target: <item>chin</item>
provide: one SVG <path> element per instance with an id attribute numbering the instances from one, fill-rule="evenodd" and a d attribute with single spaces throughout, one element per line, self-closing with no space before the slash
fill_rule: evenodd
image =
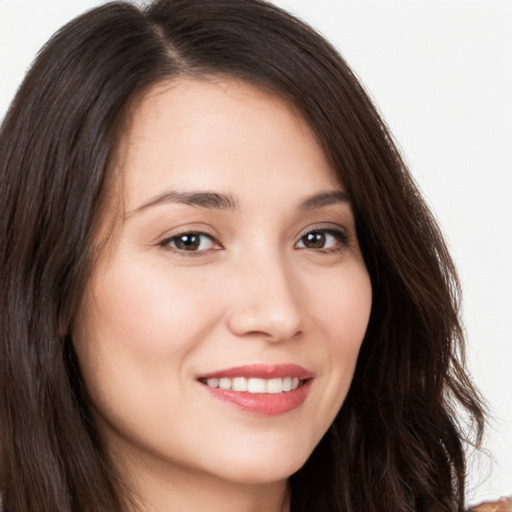
<path id="1" fill-rule="evenodd" d="M 222 457 L 223 461 L 216 464 L 216 474 L 222 478 L 233 482 L 253 485 L 264 484 L 286 480 L 303 466 L 311 454 L 313 449 L 305 449 L 305 444 L 291 448 L 284 443 L 276 444 L 266 442 L 265 446 L 253 447 L 248 446 L 237 450 L 229 456 Z"/>
<path id="2" fill-rule="evenodd" d="M 226 480 L 237 484 L 248 485 L 266 485 L 275 482 L 281 482 L 287 480 L 304 465 L 307 459 L 299 462 L 295 462 L 287 464 L 270 462 L 272 463 L 260 464 L 262 463 L 252 464 L 248 463 L 245 466 L 234 471 L 229 471 L 221 475 L 216 475 Z"/>

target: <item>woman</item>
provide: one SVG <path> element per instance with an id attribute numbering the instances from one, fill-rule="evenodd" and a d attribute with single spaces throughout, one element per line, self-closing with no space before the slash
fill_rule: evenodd
<path id="1" fill-rule="evenodd" d="M 8 511 L 256 510 L 303 511 L 460 511 L 464 509 L 464 442 L 474 434 L 477 443 L 484 427 L 481 401 L 462 367 L 463 339 L 458 317 L 458 280 L 444 242 L 374 107 L 340 56 L 310 28 L 273 6 L 256 0 L 159 0 L 143 10 L 126 3 L 107 4 L 82 16 L 56 34 L 33 65 L 7 116 L 0 135 L 2 214 L 0 218 L 1 403 L 1 492 Z M 465 431 L 458 418 L 462 409 L 473 431 Z"/>

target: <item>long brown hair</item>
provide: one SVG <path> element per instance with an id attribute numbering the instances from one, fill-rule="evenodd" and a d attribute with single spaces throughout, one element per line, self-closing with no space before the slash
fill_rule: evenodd
<path id="1" fill-rule="evenodd" d="M 92 244 L 118 138 L 131 103 L 149 87 L 162 80 L 180 76 L 221 75 L 245 80 L 270 90 L 291 102 L 310 124 L 352 201 L 359 240 L 373 286 L 372 313 L 351 388 L 337 419 L 302 469 L 291 477 L 292 512 L 426 512 L 463 510 L 465 477 L 464 442 L 468 432 L 457 418 L 463 413 L 478 441 L 483 427 L 482 405 L 463 368 L 464 344 L 458 314 L 459 286 L 455 270 L 438 228 L 368 96 L 338 53 L 308 26 L 271 4 L 258 0 L 158 0 L 143 10 L 124 2 L 113 2 L 84 14 L 58 32 L 42 50 L 21 87 L 0 130 L 0 489 L 5 507 L 12 512 L 68 512 L 127 511 L 130 495 L 115 471 L 94 422 L 69 334 L 74 315 L 94 260 Z"/>

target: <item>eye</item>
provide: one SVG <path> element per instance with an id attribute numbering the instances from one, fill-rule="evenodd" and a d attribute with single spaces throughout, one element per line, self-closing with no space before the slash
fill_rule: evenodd
<path id="1" fill-rule="evenodd" d="M 300 238 L 295 247 L 301 249 L 325 250 L 332 251 L 340 250 L 347 245 L 347 235 L 341 231 L 331 229 L 327 230 L 314 230 L 307 233 Z"/>
<path id="2" fill-rule="evenodd" d="M 183 233 L 166 239 L 158 244 L 163 247 L 168 247 L 177 251 L 190 252 L 201 252 L 219 248 L 219 244 L 215 241 L 213 237 L 205 233 L 195 232 L 189 232 L 187 233 Z"/>

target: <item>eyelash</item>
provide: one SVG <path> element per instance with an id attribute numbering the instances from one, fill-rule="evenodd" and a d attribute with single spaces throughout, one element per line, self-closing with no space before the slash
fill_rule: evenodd
<path id="1" fill-rule="evenodd" d="M 158 243 L 158 246 L 184 256 L 193 257 L 201 256 L 208 252 L 212 250 L 212 249 L 200 250 L 192 250 L 180 249 L 180 248 L 171 246 L 170 244 L 178 240 L 188 236 L 189 237 L 195 236 L 200 237 L 206 237 L 211 240 L 212 244 L 222 247 L 220 243 L 217 240 L 215 236 L 209 233 L 200 231 L 185 231 L 166 238 Z M 214 250 L 220 250 L 218 249 L 213 249 Z"/>
<path id="2" fill-rule="evenodd" d="M 337 242 L 337 246 L 333 247 L 323 248 L 311 248 L 305 247 L 302 249 L 309 249 L 322 254 L 333 254 L 342 252 L 348 245 L 349 241 L 349 237 L 346 232 L 345 232 L 340 229 L 326 228 L 315 227 L 308 229 L 308 231 L 301 236 L 296 244 L 303 241 L 307 236 L 320 234 L 325 236 L 326 235 L 331 236 L 335 238 Z"/>
<path id="3" fill-rule="evenodd" d="M 214 235 L 206 232 L 196 231 L 186 231 L 166 238 L 159 242 L 158 246 L 172 251 L 180 255 L 194 257 L 201 256 L 212 250 L 219 250 L 223 248 Z M 300 242 L 304 243 L 304 239 L 308 236 L 313 235 L 326 235 L 334 237 L 337 242 L 337 247 L 319 248 L 298 247 L 299 250 L 308 249 L 323 254 L 332 254 L 342 252 L 348 245 L 349 241 L 349 237 L 344 231 L 331 228 L 321 228 L 313 227 L 300 236 L 295 246 Z M 173 247 L 171 244 L 176 241 L 187 236 L 190 237 L 206 237 L 210 239 L 211 243 L 218 246 L 217 248 L 212 248 L 200 250 L 191 250 L 181 249 L 177 247 Z"/>

